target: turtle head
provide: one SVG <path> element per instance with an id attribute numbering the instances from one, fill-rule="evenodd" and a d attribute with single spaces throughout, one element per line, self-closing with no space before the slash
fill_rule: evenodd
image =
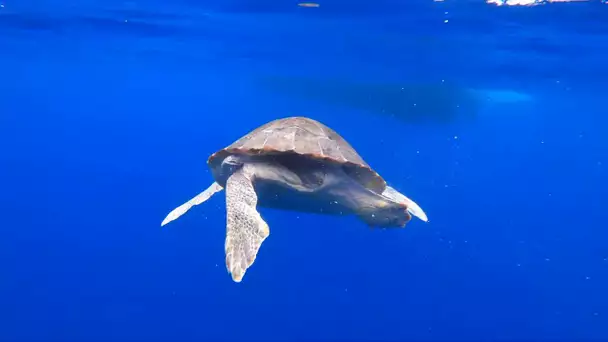
<path id="1" fill-rule="evenodd" d="M 223 160 L 219 166 L 215 171 L 220 184 L 225 184 L 226 180 L 235 172 L 237 171 L 244 165 L 245 161 L 242 157 L 234 155 L 230 155 L 223 159 Z"/>

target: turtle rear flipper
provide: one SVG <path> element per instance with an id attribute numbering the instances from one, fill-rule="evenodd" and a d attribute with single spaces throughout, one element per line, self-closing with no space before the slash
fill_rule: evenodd
<path id="1" fill-rule="evenodd" d="M 196 196 L 185 203 L 176 208 L 168 214 L 166 218 L 162 221 L 161 226 L 163 226 L 172 221 L 177 219 L 185 213 L 192 207 L 200 204 L 204 202 L 210 198 L 214 194 L 219 191 L 223 190 L 222 186 L 215 182 L 205 190 Z"/>
<path id="2" fill-rule="evenodd" d="M 387 185 L 386 188 L 382 194 L 382 195 L 391 199 L 398 202 L 405 204 L 409 213 L 414 216 L 425 222 L 428 222 L 428 218 L 426 214 L 418 204 L 404 195 L 393 188 Z"/>
<path id="3" fill-rule="evenodd" d="M 232 279 L 236 282 L 240 282 L 246 271 L 254 262 L 262 242 L 269 236 L 269 227 L 260 215 L 256 208 L 258 198 L 253 186 L 252 181 L 255 170 L 253 166 L 245 164 L 241 169 L 233 173 L 227 180 L 226 187 L 227 229 L 225 243 L 226 265 L 228 272 L 232 274 Z"/>

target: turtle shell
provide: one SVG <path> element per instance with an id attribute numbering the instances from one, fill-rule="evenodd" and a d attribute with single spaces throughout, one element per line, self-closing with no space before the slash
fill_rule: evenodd
<path id="1" fill-rule="evenodd" d="M 386 181 L 364 161 L 348 142 L 333 130 L 319 122 L 305 117 L 290 117 L 272 121 L 257 128 L 227 147 L 216 152 L 209 157 L 208 164 L 212 169 L 224 160 L 228 155 L 286 155 L 291 154 L 303 157 L 315 161 L 342 166 L 346 173 L 365 187 L 377 193 L 382 193 L 386 187 Z"/>

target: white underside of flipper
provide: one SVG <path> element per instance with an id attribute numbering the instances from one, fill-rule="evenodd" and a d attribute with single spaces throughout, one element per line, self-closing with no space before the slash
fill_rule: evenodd
<path id="1" fill-rule="evenodd" d="M 387 197 L 395 201 L 405 204 L 409 213 L 414 216 L 425 222 L 428 222 L 428 217 L 419 205 L 415 202 L 399 192 L 393 188 L 388 185 L 382 195 Z"/>
<path id="2" fill-rule="evenodd" d="M 163 226 L 172 221 L 175 220 L 181 216 L 194 206 L 202 203 L 209 199 L 212 195 L 222 190 L 223 190 L 222 186 L 215 182 L 205 190 L 196 196 L 185 203 L 176 208 L 168 214 L 166 218 L 162 221 L 161 226 Z"/>

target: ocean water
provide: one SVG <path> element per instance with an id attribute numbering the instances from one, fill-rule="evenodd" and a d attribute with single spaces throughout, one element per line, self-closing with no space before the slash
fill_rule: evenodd
<path id="1" fill-rule="evenodd" d="M 364 1 L 320 0 L 317 7 L 298 6 L 298 2 L 281 0 L 173 1 L 114 1 L 0 0 L 0 341 L 367 340 L 598 340 L 608 338 L 608 237 L 607 228 L 608 124 L 605 101 L 608 72 L 608 5 L 598 2 L 546 3 L 535 6 L 512 6 L 460 0 Z M 337 131 L 392 185 L 417 202 L 429 215 L 429 223 L 414 219 L 403 229 L 371 229 L 354 217 L 338 217 L 259 209 L 271 232 L 241 284 L 233 282 L 225 267 L 224 249 L 226 211 L 223 192 L 161 229 L 160 223 L 169 212 L 214 182 L 206 164 L 208 156 L 268 121 L 289 116 L 306 116 L 320 121 Z"/>

